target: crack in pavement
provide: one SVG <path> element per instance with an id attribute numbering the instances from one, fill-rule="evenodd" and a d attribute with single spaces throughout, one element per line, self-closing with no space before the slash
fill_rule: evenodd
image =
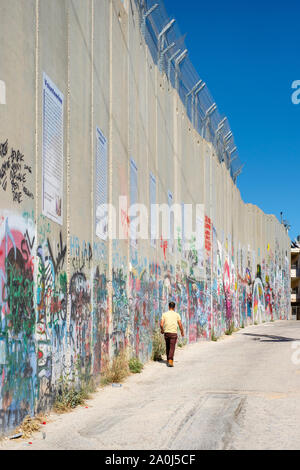
<path id="1" fill-rule="evenodd" d="M 300 413 L 300 369 L 292 361 L 292 338 L 300 340 L 300 322 L 287 321 L 270 325 L 248 327 L 242 332 L 238 332 L 231 341 L 222 341 L 215 343 L 198 343 L 176 352 L 176 367 L 171 370 L 160 364 L 148 363 L 139 377 L 130 377 L 119 390 L 108 387 L 96 393 L 89 403 L 89 409 L 80 408 L 62 418 L 54 418 L 52 423 L 47 424 L 47 439 L 43 440 L 41 435 L 36 434 L 31 448 L 38 449 L 143 449 L 176 449 L 180 450 L 213 449 L 299 449 L 300 437 L 299 417 Z M 24 448 L 26 444 L 11 442 L 2 445 L 13 449 Z"/>
<path id="2" fill-rule="evenodd" d="M 207 393 L 193 408 L 184 421 L 182 427 L 177 434 L 170 446 L 171 449 L 184 450 L 218 450 L 225 449 L 231 438 L 232 429 L 234 424 L 238 426 L 237 418 L 241 413 L 243 407 L 246 401 L 246 397 L 241 397 L 236 394 L 225 393 L 221 394 L 211 394 Z"/>

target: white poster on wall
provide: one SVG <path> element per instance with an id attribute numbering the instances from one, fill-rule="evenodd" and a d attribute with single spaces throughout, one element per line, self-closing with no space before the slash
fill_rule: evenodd
<path id="1" fill-rule="evenodd" d="M 108 164 L 107 157 L 107 140 L 101 130 L 97 126 L 96 131 L 96 171 L 95 194 L 96 202 L 95 200 L 96 212 L 96 236 L 103 240 L 107 240 L 108 234 L 108 213 L 107 206 L 108 202 L 107 179 L 108 172 L 107 169 Z"/>
<path id="2" fill-rule="evenodd" d="M 200 269 L 204 269 L 204 249 L 205 245 L 204 234 L 204 207 L 199 210 L 198 211 L 196 218 L 196 244 L 198 255 L 198 266 Z"/>
<path id="3" fill-rule="evenodd" d="M 156 199 L 156 179 L 152 173 L 150 173 L 150 218 L 151 222 L 150 227 L 150 233 L 151 245 L 152 247 L 156 247 L 157 232 L 157 220 Z"/>
<path id="4" fill-rule="evenodd" d="M 4 81 L 0 80 L 0 104 L 1 104 L 5 105 L 6 103 L 6 86 Z"/>
<path id="5" fill-rule="evenodd" d="M 168 191 L 168 204 L 170 212 L 169 221 L 169 253 L 172 254 L 174 253 L 174 222 L 175 224 L 174 217 L 174 213 L 171 209 L 173 205 L 173 195 L 171 191 Z"/>
<path id="6" fill-rule="evenodd" d="M 47 75 L 43 72 L 43 144 L 42 167 L 43 201 L 43 215 L 54 221 L 61 225 L 63 224 L 63 219 L 62 215 L 63 211 L 63 131 L 64 97 L 63 95 Z"/>
<path id="7" fill-rule="evenodd" d="M 137 249 L 138 244 L 137 239 L 137 228 L 136 211 L 134 208 L 138 201 L 138 169 L 135 161 L 132 157 L 130 160 L 130 219 L 130 226 L 129 230 L 130 236 L 130 241 L 132 248 Z"/>

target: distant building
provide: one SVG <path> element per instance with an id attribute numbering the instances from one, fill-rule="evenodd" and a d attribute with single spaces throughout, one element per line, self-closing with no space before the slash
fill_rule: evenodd
<path id="1" fill-rule="evenodd" d="M 291 245 L 291 295 L 292 315 L 292 319 L 300 320 L 300 236 L 298 236 L 296 241 L 293 241 Z"/>

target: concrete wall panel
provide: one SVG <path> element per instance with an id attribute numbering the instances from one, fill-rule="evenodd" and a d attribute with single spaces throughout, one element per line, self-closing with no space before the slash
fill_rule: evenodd
<path id="1" fill-rule="evenodd" d="M 219 163 L 214 147 L 195 131 L 176 92 L 154 63 L 139 29 L 139 18 L 134 1 L 124 3 L 119 0 L 28 0 L 26 10 L 17 0 L 1 1 L 0 60 L 4 65 L 0 79 L 5 82 L 6 96 L 0 100 L 0 247 L 0 433 L 6 433 L 20 423 L 25 415 L 48 410 L 53 404 L 63 382 L 72 378 L 77 387 L 99 381 L 104 365 L 123 349 L 145 361 L 152 357 L 153 335 L 170 300 L 174 300 L 181 315 L 187 339 L 191 342 L 222 335 L 229 329 L 268 320 L 288 318 L 290 309 L 289 266 L 289 236 L 274 216 L 266 215 L 256 206 L 245 204 L 224 163 Z M 42 214 L 43 140 L 43 71 L 47 74 L 64 95 L 63 200 L 62 224 L 54 222 Z M 162 234 L 161 223 L 154 247 L 148 237 L 135 243 L 129 237 L 135 219 L 128 209 L 131 202 L 141 203 L 150 211 L 150 171 L 156 179 L 156 204 L 191 204 L 193 208 L 192 228 L 202 241 L 198 246 L 194 237 L 184 240 L 186 233 L 179 230 L 179 238 L 173 240 Z M 108 215 L 110 230 L 116 214 L 116 234 L 103 240 L 96 235 L 96 194 L 101 184 L 96 164 L 97 126 L 107 140 L 107 169 L 107 202 L 111 204 Z M 127 196 L 127 201 L 119 205 L 119 196 Z M 200 210 L 196 224 L 196 205 Z M 132 172 L 132 158 L 136 168 Z"/>

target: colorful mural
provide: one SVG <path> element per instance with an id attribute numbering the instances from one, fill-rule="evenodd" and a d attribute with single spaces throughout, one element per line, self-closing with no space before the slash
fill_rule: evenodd
<path id="1" fill-rule="evenodd" d="M 113 265 L 110 277 L 105 243 L 99 244 L 70 237 L 70 250 L 68 254 L 65 235 L 62 231 L 52 234 L 50 225 L 41 215 L 36 222 L 32 213 L 25 213 L 21 216 L 4 213 L 0 218 L 0 428 L 4 432 L 18 425 L 26 415 L 50 409 L 62 377 L 72 377 L 75 383 L 98 381 L 105 361 L 126 347 L 144 362 L 150 359 L 152 351 L 152 337 L 163 312 L 167 310 L 169 301 L 174 301 L 180 314 L 188 342 L 210 339 L 212 335 L 219 336 L 232 326 L 239 327 L 270 320 L 287 318 L 289 310 L 289 262 L 286 254 L 280 251 L 278 241 L 273 250 L 268 247 L 260 252 L 261 264 L 254 265 L 255 257 L 252 250 L 240 246 L 235 250 L 230 238 L 219 238 L 210 218 L 205 218 L 205 264 L 198 270 L 197 255 L 189 258 L 178 241 L 176 266 L 169 260 L 166 251 L 154 260 L 143 257 L 138 249 L 130 249 L 130 257 L 121 257 L 118 242 L 113 243 Z"/>

